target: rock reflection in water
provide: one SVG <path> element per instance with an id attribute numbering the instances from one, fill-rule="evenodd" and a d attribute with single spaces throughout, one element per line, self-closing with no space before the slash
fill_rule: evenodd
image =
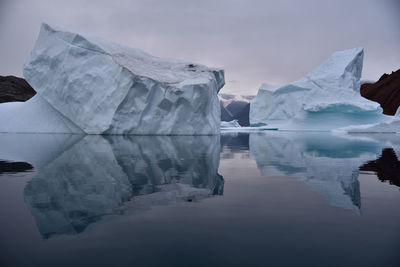
<path id="1" fill-rule="evenodd" d="M 301 133 L 281 132 L 277 134 L 272 133 L 256 134 L 250 134 L 250 156 L 255 159 L 259 170 L 264 176 L 279 175 L 287 175 L 299 177 L 304 182 L 313 190 L 326 197 L 331 205 L 358 211 L 361 207 L 361 203 L 360 190 L 358 178 L 358 167 L 363 163 L 371 159 L 375 158 L 381 149 L 378 143 L 372 141 L 358 140 L 352 140 L 333 136 L 329 133 Z"/>
<path id="2" fill-rule="evenodd" d="M 389 183 L 400 187 L 400 161 L 399 161 L 395 151 L 391 148 L 384 148 L 381 155 L 378 159 L 370 161 L 362 165 L 360 168 L 361 171 L 371 171 L 377 174 L 378 178 L 382 181 L 388 181 Z"/>
<path id="3" fill-rule="evenodd" d="M 38 174 L 27 185 L 24 191 L 25 202 L 29 207 L 35 219 L 40 232 L 45 239 L 56 234 L 72 234 L 82 232 L 90 224 L 100 219 L 103 215 L 115 213 L 118 206 L 136 196 L 140 199 L 140 209 L 149 208 L 154 204 L 168 204 L 168 202 L 189 201 L 213 195 L 222 195 L 224 183 L 223 178 L 217 173 L 219 164 L 219 136 L 135 136 L 131 137 L 111 136 L 86 136 L 71 146 L 60 152 L 58 156 L 37 170 Z M 135 198 L 130 206 L 135 207 Z"/>
<path id="4" fill-rule="evenodd" d="M 31 164 L 24 162 L 12 162 L 0 160 L 0 175 L 4 173 L 12 174 L 13 173 L 26 172 L 31 171 L 33 170 L 33 166 Z"/>

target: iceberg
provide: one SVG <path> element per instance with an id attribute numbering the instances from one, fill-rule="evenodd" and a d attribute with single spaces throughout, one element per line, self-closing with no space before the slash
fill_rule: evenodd
<path id="1" fill-rule="evenodd" d="M 50 105 L 40 95 L 36 94 L 35 96 L 26 102 L 13 102 L 0 104 L 0 132 L 17 133 L 64 133 L 85 134 L 82 130 Z"/>
<path id="2" fill-rule="evenodd" d="M 190 134 L 203 135 L 218 134 L 220 130 L 220 107 L 217 94 L 224 84 L 224 70 L 211 68 L 202 65 L 171 59 L 164 59 L 152 56 L 140 50 L 105 41 L 99 38 L 55 29 L 43 23 L 34 48 L 24 66 L 23 73 L 26 80 L 36 90 L 37 95 L 27 102 L 20 105 L 10 103 L 5 107 L 0 106 L 0 132 L 29 132 L 105 134 L 121 134 L 184 135 Z M 29 123 L 33 120 L 38 123 Z"/>
<path id="3" fill-rule="evenodd" d="M 275 85 L 263 84 L 259 90 L 257 95 L 250 103 L 250 125 L 267 124 L 272 127 L 277 127 L 281 130 L 329 130 L 350 125 L 378 123 L 386 120 L 378 103 L 368 101 L 360 95 L 360 79 L 363 61 L 363 48 L 355 48 L 336 52 L 321 65 L 297 81 L 284 85 Z"/>

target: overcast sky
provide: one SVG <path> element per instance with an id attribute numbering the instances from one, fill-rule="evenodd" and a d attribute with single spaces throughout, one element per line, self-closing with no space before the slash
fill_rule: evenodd
<path id="1" fill-rule="evenodd" d="M 400 0 L 279 0 L 203 0 L 199 1 L 181 0 L 139 0 L 135 1 L 123 0 L 95 0 L 91 1 L 77 0 L 60 1 L 52 0 L 0 0 L 0 75 L 13 75 L 22 76 L 22 66 L 34 44 L 39 31 L 41 22 L 73 31 L 88 33 L 113 41 L 142 49 L 156 56 L 182 59 L 225 69 L 226 86 L 221 91 L 226 93 L 255 94 L 262 82 L 277 84 L 289 82 L 298 79 L 318 65 L 334 51 L 361 46 L 365 48 L 363 79 L 378 79 L 382 73 L 400 69 Z"/>

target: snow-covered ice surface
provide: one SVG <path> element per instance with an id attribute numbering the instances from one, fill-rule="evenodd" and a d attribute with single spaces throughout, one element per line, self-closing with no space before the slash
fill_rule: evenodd
<path id="1" fill-rule="evenodd" d="M 38 94 L 35 95 L 35 96 L 26 102 L 13 102 L 0 104 L 0 132 L 27 133 L 77 133 L 82 134 L 84 132 L 67 118 L 60 113 Z"/>
<path id="2" fill-rule="evenodd" d="M 197 64 L 171 59 L 157 58 L 137 49 L 105 41 L 100 38 L 53 29 L 48 24 L 43 24 L 36 44 L 24 66 L 24 76 L 31 86 L 37 91 L 38 95 L 24 104 L 19 105 L 12 103 L 0 109 L 0 132 L 34 132 L 108 134 L 188 134 L 202 135 L 219 133 L 220 125 L 220 107 L 217 94 L 224 84 L 224 70 L 210 68 Z"/>
<path id="3" fill-rule="evenodd" d="M 362 98 L 359 92 L 363 58 L 363 48 L 356 48 L 347 50 L 336 52 L 318 67 L 299 80 L 286 85 L 273 85 L 263 84 L 259 90 L 257 95 L 250 103 L 250 125 L 265 123 L 272 127 L 277 127 L 281 130 L 330 130 L 351 125 L 368 124 L 382 122 L 390 119 L 383 115 L 378 103 Z"/>
<path id="4" fill-rule="evenodd" d="M 124 203 L 134 209 L 137 201 L 139 210 L 149 209 L 154 205 L 166 205 L 198 200 L 215 195 L 223 195 L 224 180 L 218 173 L 220 145 L 219 136 L 114 136 L 55 134 L 0 134 L 0 159 L 11 161 L 25 161 L 34 166 L 35 176 L 29 181 L 24 190 L 24 199 L 34 218 L 40 232 L 44 238 L 60 234 L 72 234 L 81 232 L 92 223 L 102 219 L 105 215 L 116 214 Z"/>
<path id="5" fill-rule="evenodd" d="M 383 148 L 391 145 L 397 152 L 400 145 L 396 135 L 386 135 L 386 137 L 379 136 L 380 139 L 376 139 L 377 135 L 353 135 L 335 136 L 329 133 L 273 132 L 255 133 L 250 134 L 249 147 L 250 145 L 250 156 L 256 161 L 258 169 L 264 176 L 283 175 L 296 176 L 309 186 L 313 190 L 319 193 L 326 198 L 331 205 L 353 210 L 358 212 L 360 208 L 360 191 L 358 178 L 359 172 L 359 167 L 370 160 L 374 160 L 380 155 Z"/>

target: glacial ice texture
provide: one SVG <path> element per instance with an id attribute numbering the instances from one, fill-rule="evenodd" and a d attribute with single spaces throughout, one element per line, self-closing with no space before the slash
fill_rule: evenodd
<path id="1" fill-rule="evenodd" d="M 363 60 L 363 48 L 356 48 L 347 50 L 336 52 L 318 67 L 299 80 L 286 85 L 273 85 L 263 84 L 259 90 L 257 95 L 250 103 L 250 125 L 267 124 L 272 127 L 277 127 L 281 130 L 329 130 L 350 125 L 375 123 L 387 120 L 385 116 L 381 115 L 382 110 L 377 103 L 367 100 L 361 96 L 359 91 Z"/>
<path id="2" fill-rule="evenodd" d="M 23 68 L 24 77 L 37 92 L 39 96 L 13 109 L 12 116 L 19 118 L 7 122 L 0 119 L 0 131 L 7 132 L 54 132 L 100 134 L 144 134 L 161 135 L 165 134 L 178 135 L 194 134 L 199 135 L 218 134 L 220 126 L 220 107 L 217 94 L 224 84 L 224 72 L 220 69 L 214 69 L 201 65 L 177 60 L 157 58 L 140 50 L 105 41 L 95 37 L 57 30 L 43 24 L 34 48 Z M 55 120 L 42 127 L 27 123 L 32 119 L 38 121 Z M 30 111 L 40 110 L 40 118 L 34 118 L 39 115 Z M 16 105 L 8 105 L 7 109 L 11 109 Z M 4 112 L 0 109 L 1 118 Z"/>

